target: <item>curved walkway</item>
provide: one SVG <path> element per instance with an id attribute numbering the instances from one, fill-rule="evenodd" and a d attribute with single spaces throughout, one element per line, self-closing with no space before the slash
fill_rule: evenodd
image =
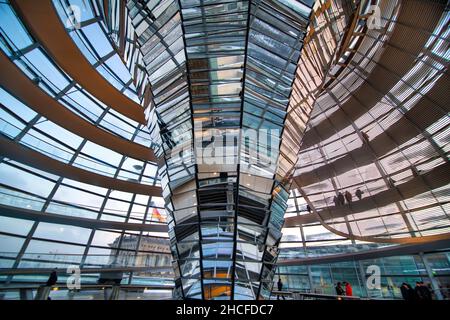
<path id="1" fill-rule="evenodd" d="M 162 192 L 161 187 L 142 184 L 112 178 L 89 171 L 61 162 L 29 148 L 14 142 L 7 138 L 0 136 L 0 155 L 17 161 L 57 175 L 81 182 L 98 186 L 122 191 L 154 196 L 161 196 Z"/>
<path id="2" fill-rule="evenodd" d="M 70 131 L 80 136 L 104 147 L 125 155 L 141 160 L 155 162 L 156 160 L 153 150 L 142 145 L 121 138 L 99 128 L 78 116 L 74 113 L 55 100 L 32 82 L 14 63 L 12 63 L 4 53 L 0 51 L 0 69 L 5 76 L 0 76 L 0 85 L 32 109 L 50 120 Z"/>

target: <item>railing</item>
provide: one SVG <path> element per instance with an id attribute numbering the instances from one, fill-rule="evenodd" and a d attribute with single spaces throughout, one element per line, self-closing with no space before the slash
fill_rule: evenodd
<path id="1" fill-rule="evenodd" d="M 28 269 L 32 268 L 38 271 L 50 268 L 66 268 L 73 265 L 80 265 L 82 269 L 88 271 L 92 268 L 112 268 L 116 269 L 121 268 L 158 268 L 170 270 L 174 267 L 170 266 L 171 256 L 169 252 L 154 252 L 143 254 L 136 254 L 132 252 L 121 251 L 117 254 L 113 253 L 109 254 L 90 255 L 74 254 L 31 253 L 22 254 L 18 267 L 12 270 Z M 18 256 L 16 252 L 0 252 L 0 257 L 2 261 L 14 259 Z M 0 262 L 0 275 L 2 271 L 9 270 L 6 265 L 2 267 Z M 113 251 L 118 249 L 112 248 Z"/>
<path id="2" fill-rule="evenodd" d="M 0 287 L 0 300 L 160 300 L 162 299 L 167 300 L 172 298 L 172 293 L 173 285 L 149 285 L 145 286 L 139 285 L 83 285 L 78 289 L 69 289 L 66 287 L 56 285 L 54 286 L 42 286 L 34 284 L 35 285 L 16 285 Z"/>
<path id="3" fill-rule="evenodd" d="M 46 201 L 45 199 L 22 192 L 0 185 L 0 204 L 2 204 L 13 207 L 24 208 L 30 210 L 41 211 Z M 71 202 L 66 202 L 58 200 L 54 200 L 49 205 L 46 212 L 85 218 L 95 219 L 102 207 L 83 205 Z M 112 221 L 113 216 L 124 218 L 128 215 L 128 211 L 115 209 L 109 209 L 105 216 L 111 216 L 111 218 L 105 218 L 104 221 Z M 129 216 L 133 219 L 143 221 L 142 216 L 144 215 L 139 212 L 131 211 Z M 155 218 L 149 214 L 150 218 L 145 219 L 145 223 L 153 223 L 162 224 L 161 219 Z M 149 210 L 155 208 L 162 211 L 160 214 L 163 219 L 167 219 L 166 215 L 161 207 L 151 206 Z"/>
<path id="4" fill-rule="evenodd" d="M 19 144 L 65 164 L 70 165 L 91 172 L 112 178 L 127 181 L 134 180 L 137 182 L 140 174 L 140 170 L 132 171 L 125 168 L 119 168 L 107 162 L 95 158 L 88 155 L 78 154 L 75 162 L 69 163 L 75 154 L 76 150 L 65 149 L 56 145 L 57 141 L 54 141 L 54 144 L 41 138 L 34 134 L 27 132 L 25 138 L 20 140 Z M 4 119 L 0 119 L 0 132 L 6 137 L 13 139 L 20 133 L 22 129 Z M 141 181 L 137 183 L 148 185 L 159 185 L 160 183 L 156 177 L 142 175 Z M 118 175 L 115 175 L 116 171 L 120 171 Z"/>
<path id="5" fill-rule="evenodd" d="M 71 300 L 75 299 L 90 300 L 147 299 L 170 299 L 172 290 L 174 286 L 174 277 L 170 254 L 166 252 L 160 252 L 144 254 L 137 254 L 121 251 L 117 255 L 112 248 L 112 253 L 103 255 L 59 254 L 44 253 L 22 254 L 18 267 L 10 268 L 11 263 L 0 264 L 0 300 L 45 300 L 49 297 L 53 300 Z M 0 261 L 12 261 L 17 258 L 18 252 L 5 252 L 0 254 Z M 47 281 L 53 269 L 57 272 L 58 282 L 53 286 L 46 286 Z"/>
<path id="6" fill-rule="evenodd" d="M 333 295 L 327 294 L 323 294 L 307 292 L 303 292 L 292 290 L 294 291 L 272 291 L 271 299 L 287 298 L 290 300 L 370 300 L 367 298 L 363 298 L 356 296 Z"/>

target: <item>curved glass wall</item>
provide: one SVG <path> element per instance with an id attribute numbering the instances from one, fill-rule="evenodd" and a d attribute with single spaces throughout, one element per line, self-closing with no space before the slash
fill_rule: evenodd
<path id="1" fill-rule="evenodd" d="M 378 299 L 401 299 L 400 286 L 404 281 L 414 286 L 416 281 L 424 281 L 432 290 L 434 299 L 449 299 L 448 248 L 415 254 L 356 260 L 351 255 L 365 254 L 373 257 L 375 250 L 402 250 L 404 241 L 391 243 L 387 239 L 413 237 L 419 240 L 428 235 L 438 235 L 434 239 L 445 239 L 449 224 L 446 196 L 448 185 L 448 174 L 445 170 L 433 176 L 426 174 L 446 164 L 448 157 L 446 142 L 441 137 L 448 136 L 448 111 L 444 110 L 446 98 L 439 93 L 449 83 L 446 74 L 448 58 L 448 10 L 442 2 L 398 1 L 377 1 L 381 14 L 381 28 L 368 28 L 372 9 L 364 0 L 349 10 L 350 14 L 356 8 L 358 15 L 344 14 L 348 2 L 324 1 L 322 6 L 317 9 L 305 41 L 308 54 L 302 58 L 287 121 L 287 129 L 300 135 L 291 134 L 292 140 L 287 146 L 292 148 L 297 140 L 302 142 L 295 178 L 298 189 L 292 189 L 286 212 L 277 271 L 273 288 L 280 277 L 285 285 L 283 290 L 335 295 L 335 283 L 346 281 L 352 283 L 354 295 Z M 381 287 L 368 291 L 366 282 L 371 274 L 366 268 L 374 265 L 381 268 Z M 357 202 L 380 192 L 380 197 L 371 199 L 373 210 L 358 206 Z M 392 81 L 389 93 L 384 95 L 379 88 L 387 80 Z M 367 166 L 372 167 L 383 173 L 368 178 Z M 383 192 L 390 189 L 401 195 L 399 201 Z M 404 214 L 410 223 L 412 232 L 407 231 Z M 293 259 L 298 262 L 289 265 L 283 263 Z M 383 175 L 387 175 L 387 184 L 382 185 Z M 411 36 L 411 28 L 416 28 L 417 35 Z M 418 15 L 427 17 L 426 21 L 419 21 Z M 414 180 L 405 188 L 400 184 Z M 409 39 L 421 39 L 413 45 Z M 329 18 L 336 18 L 335 23 L 329 23 Z M 328 261 L 321 264 L 307 261 Z M 349 32 L 344 28 L 347 24 L 351 26 Z M 333 36 L 338 36 L 340 41 L 335 42 Z M 350 196 L 344 196 L 349 188 Z M 392 203 L 384 207 L 383 202 Z"/>
<path id="2" fill-rule="evenodd" d="M 68 30 L 70 36 L 75 43 L 86 58 L 105 79 L 109 82 L 117 89 L 134 101 L 138 103 L 143 103 L 142 98 L 144 97 L 139 98 L 135 83 L 130 73 L 133 68 L 124 64 L 119 53 L 121 38 L 117 33 L 123 20 L 127 19 L 127 12 L 120 12 L 126 9 L 122 1 L 107 1 L 107 9 L 102 1 L 76 1 L 54 0 L 53 3 L 63 23 L 69 24 L 72 28 Z M 108 14 L 105 20 L 105 13 Z"/>
<path id="3" fill-rule="evenodd" d="M 0 129 L 1 133 L 11 139 L 16 141 L 25 146 L 57 160 L 86 170 L 117 179 L 136 182 L 151 185 L 159 185 L 159 181 L 155 178 L 157 169 L 156 165 L 147 161 L 142 161 L 123 155 L 84 139 L 70 132 L 51 121 L 37 114 L 4 90 L 0 88 L 1 122 Z"/>
<path id="4" fill-rule="evenodd" d="M 162 198 L 124 192 L 94 186 L 46 173 L 11 160 L 3 160 L 0 164 L 1 180 L 0 203 L 4 205 L 53 214 L 87 218 L 94 220 L 140 224 L 164 223 L 165 217 Z M 165 256 L 164 266 L 168 267 L 171 258 L 166 244 L 164 248 L 150 250 L 143 244 L 152 240 L 152 236 L 165 238 L 167 233 L 141 232 L 117 229 L 107 229 L 103 228 L 93 229 L 72 225 L 30 221 L 1 216 L 1 259 L 3 268 L 24 268 L 23 261 L 30 259 L 25 267 L 42 268 L 39 259 L 28 258 L 29 254 L 50 255 L 54 254 L 55 258 L 66 255 L 72 257 L 61 264 L 51 257 L 46 261 L 48 268 L 67 266 L 71 263 L 85 267 L 83 261 L 87 259 L 100 259 L 97 261 L 107 264 L 111 256 L 146 255 L 152 256 L 159 252 Z M 11 278 L 2 278 L 8 282 L 24 282 L 26 277 L 18 275 Z M 134 266 L 146 266 L 139 258 Z M 172 270 L 169 266 L 169 277 Z M 37 260 L 36 265 L 32 261 Z"/>
<path id="5" fill-rule="evenodd" d="M 64 281 L 70 275 L 65 273 L 67 266 L 76 265 L 86 272 L 82 277 L 82 284 L 95 284 L 103 274 L 99 270 L 113 267 L 124 268 L 122 284 L 158 284 L 172 286 L 173 276 L 167 233 L 140 226 L 165 224 L 167 220 L 163 200 L 160 196 L 128 192 L 102 187 L 101 181 L 90 181 L 85 183 L 47 172 L 39 166 L 33 167 L 1 155 L 0 160 L 0 203 L 2 207 L 0 218 L 0 267 L 14 271 L 0 276 L 2 284 L 20 284 L 45 282 L 48 277 L 47 270 L 58 267 L 60 271 L 60 281 Z M 1 138 L 73 167 L 114 179 L 127 181 L 137 185 L 159 186 L 156 163 L 136 159 L 101 146 L 70 131 L 39 114 L 5 89 L 0 87 Z M 147 128 L 113 110 L 86 91 L 50 59 L 41 45 L 33 39 L 15 13 L 10 3 L 5 1 L 0 4 L 0 42 L 3 52 L 38 87 L 78 116 L 113 135 L 149 147 L 151 142 Z M 105 44 L 103 54 L 95 51 L 95 60 L 90 60 L 105 77 L 126 95 L 139 102 L 136 89 L 126 65 L 119 57 L 114 48 Z M 104 31 L 92 32 L 92 28 L 104 28 L 97 14 L 95 22 L 86 23 L 84 30 L 72 31 L 74 39 L 83 39 L 83 45 L 96 44 L 88 50 L 99 50 L 100 42 L 88 36 L 106 37 Z M 26 213 L 40 213 L 46 217 L 45 221 L 13 217 L 6 213 L 12 210 L 22 210 Z M 78 225 L 78 218 L 92 220 L 92 227 Z M 71 222 L 57 223 L 55 217 L 66 216 L 73 218 Z M 76 2 L 72 4 L 91 6 L 93 2 Z M 107 224 L 97 226 L 95 221 L 102 221 Z M 34 274 L 26 274 L 29 269 L 35 270 Z M 88 14 L 88 7 L 84 7 L 83 13 Z M 80 126 L 80 134 L 85 130 Z M 130 225 L 135 231 L 127 229 Z"/>
<path id="6" fill-rule="evenodd" d="M 450 299 L 450 252 L 446 251 L 427 252 L 421 255 L 402 255 L 373 259 L 368 259 L 353 261 L 329 263 L 293 266 L 278 266 L 276 280 L 280 277 L 285 285 L 285 290 L 303 293 L 309 293 L 329 295 L 336 295 L 335 287 L 337 283 L 346 281 L 350 283 L 353 289 L 353 296 L 374 299 L 403 299 L 400 289 L 402 283 L 407 283 L 414 287 L 416 282 L 422 281 L 432 290 L 432 299 Z M 368 290 L 366 282 L 372 274 L 366 270 L 371 266 L 376 266 L 380 268 L 380 287 Z M 282 261 L 287 257 L 295 256 L 300 249 L 281 250 L 279 260 Z M 340 247 L 341 251 L 352 251 L 355 246 L 348 245 Z M 434 279 L 437 283 L 436 287 L 431 286 Z M 371 249 L 368 244 L 365 249 Z M 276 298 L 275 293 L 271 298 Z"/>
<path id="7" fill-rule="evenodd" d="M 122 138 L 147 146 L 152 144 L 147 128 L 113 110 L 83 88 L 66 73 L 57 66 L 47 54 L 41 45 L 34 40 L 19 19 L 9 3 L 1 3 L 2 19 L 0 26 L 1 47 L 4 53 L 23 71 L 25 75 L 39 85 L 39 87 L 61 104 L 79 116 L 97 126 Z M 124 67 L 122 61 L 116 61 L 116 65 Z M 129 72 L 125 69 L 125 72 L 131 80 Z M 112 46 L 110 52 L 114 52 Z"/>
<path id="8" fill-rule="evenodd" d="M 449 181 L 448 154 L 448 132 L 449 122 L 446 98 L 442 93 L 448 85 L 447 68 L 449 55 L 448 46 L 449 37 L 447 25 L 449 20 L 449 14 L 443 2 L 397 1 L 379 1 L 381 16 L 379 28 L 368 28 L 367 7 L 360 6 L 358 19 L 347 47 L 341 49 L 342 55 L 336 58 L 335 66 L 330 68 L 320 93 L 314 103 L 311 115 L 302 143 L 295 180 L 301 193 L 314 212 L 303 218 L 291 219 L 292 224 L 314 218 L 339 235 L 356 239 L 381 242 L 399 238 L 447 235 L 449 231 L 447 198 Z"/>

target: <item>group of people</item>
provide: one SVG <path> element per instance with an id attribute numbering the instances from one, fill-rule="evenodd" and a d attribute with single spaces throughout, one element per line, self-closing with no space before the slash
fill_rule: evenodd
<path id="1" fill-rule="evenodd" d="M 351 204 L 353 200 L 353 197 L 351 193 L 347 190 L 344 194 L 341 192 L 339 192 L 337 196 L 334 196 L 333 201 L 336 207 L 337 206 L 343 206 L 347 201 L 347 204 Z M 362 199 L 362 196 L 364 192 L 362 191 L 358 188 L 355 192 L 355 196 L 360 200 Z"/>
<path id="2" fill-rule="evenodd" d="M 352 296 L 353 294 L 352 287 L 350 283 L 346 281 L 342 282 L 344 283 L 338 282 L 335 287 L 336 293 L 339 296 Z"/>
<path id="3" fill-rule="evenodd" d="M 426 285 L 421 281 L 416 282 L 416 286 L 414 289 L 408 284 L 404 282 L 400 288 L 403 299 L 407 301 L 416 301 L 433 300 L 432 294 L 432 290 Z M 352 287 L 350 283 L 346 281 L 342 283 L 338 281 L 335 287 L 337 296 L 353 296 L 353 291 Z M 279 277 L 277 284 L 278 291 L 282 292 L 283 286 L 283 281 Z M 280 293 L 277 297 L 277 301 L 280 297 Z M 283 294 L 281 297 L 285 299 Z"/>
<path id="4" fill-rule="evenodd" d="M 347 296 L 351 296 L 353 295 L 353 291 L 352 287 L 349 282 L 344 281 L 343 284 L 340 282 L 337 283 L 336 288 L 336 294 L 340 296 L 344 296 L 343 295 Z M 279 292 L 280 291 L 281 292 L 283 288 L 283 283 L 281 279 L 282 278 L 278 278 L 277 287 Z M 277 295 L 277 300 L 279 300 L 280 294 Z M 284 295 L 281 295 L 282 298 L 285 299 Z"/>
<path id="5" fill-rule="evenodd" d="M 404 282 L 401 286 L 400 288 L 403 299 L 407 301 L 415 301 L 432 300 L 432 290 L 421 281 L 420 282 L 416 282 L 416 285 L 414 289 L 408 284 Z"/>

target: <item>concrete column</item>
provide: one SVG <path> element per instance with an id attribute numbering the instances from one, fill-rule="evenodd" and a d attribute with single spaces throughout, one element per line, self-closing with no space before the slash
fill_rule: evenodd
<path id="1" fill-rule="evenodd" d="M 20 288 L 19 291 L 20 296 L 20 300 L 33 300 L 33 293 L 31 288 Z"/>
<path id="2" fill-rule="evenodd" d="M 120 286 L 116 285 L 113 285 L 111 291 L 111 293 L 108 300 L 118 300 L 120 295 Z"/>
<path id="3" fill-rule="evenodd" d="M 51 286 L 42 286 L 38 288 L 36 295 L 34 299 L 35 300 L 46 300 L 48 299 L 51 288 Z"/>
<path id="4" fill-rule="evenodd" d="M 419 253 L 420 256 L 422 260 L 431 283 L 432 288 L 435 294 L 436 299 L 439 300 L 443 300 L 443 297 L 439 287 L 439 285 L 432 272 L 432 270 L 428 263 L 426 256 L 422 253 Z"/>
<path id="5" fill-rule="evenodd" d="M 359 273 L 361 281 L 362 294 L 366 297 L 369 298 L 369 295 L 367 290 L 366 279 L 366 273 L 361 262 L 362 261 L 356 261 L 357 265 L 358 265 Z"/>

